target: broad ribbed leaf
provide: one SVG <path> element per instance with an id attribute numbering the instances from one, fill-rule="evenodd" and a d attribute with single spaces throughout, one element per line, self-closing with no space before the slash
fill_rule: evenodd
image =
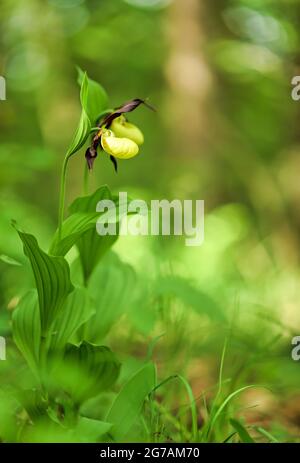
<path id="1" fill-rule="evenodd" d="M 118 231 L 119 227 L 117 227 L 117 235 L 98 236 L 95 228 L 84 233 L 77 242 L 77 246 L 79 250 L 85 280 L 87 281 L 93 270 L 99 261 L 109 248 L 114 244 L 118 237 Z M 69 210 L 74 213 L 91 213 L 95 211 L 99 201 L 108 199 L 114 201 L 118 212 L 119 208 L 125 206 L 119 204 L 117 199 L 113 197 L 108 187 L 106 185 L 101 187 L 89 196 L 78 198 L 74 201 Z"/>
<path id="2" fill-rule="evenodd" d="M 71 214 L 82 212 L 96 212 L 96 207 L 98 202 L 104 199 L 113 199 L 112 193 L 107 185 L 104 185 L 99 188 L 92 194 L 87 196 L 79 197 L 73 201 L 69 209 Z"/>
<path id="3" fill-rule="evenodd" d="M 79 346 L 68 343 L 63 360 L 54 360 L 55 369 L 53 367 L 54 376 L 52 375 L 57 385 L 59 384 L 61 388 L 65 390 L 77 403 L 81 403 L 85 400 L 97 395 L 101 392 L 110 388 L 115 382 L 119 374 L 120 364 L 110 349 L 104 346 L 97 346 L 83 341 Z"/>
<path id="4" fill-rule="evenodd" d="M 89 78 L 88 79 L 88 95 L 86 103 L 86 110 L 90 120 L 92 124 L 96 124 L 98 116 L 100 115 L 100 113 L 107 109 L 108 103 L 108 97 L 106 92 L 102 86 L 97 82 Z M 79 67 L 78 69 L 79 76 L 78 79 L 79 83 L 81 86 L 83 81 L 85 74 Z"/>
<path id="5" fill-rule="evenodd" d="M 46 415 L 47 411 L 48 404 L 43 398 L 40 392 L 40 390 L 36 389 L 20 389 L 17 393 L 17 398 L 24 408 L 31 419 L 33 421 L 39 418 L 43 415 Z"/>
<path id="6" fill-rule="evenodd" d="M 99 213 L 94 212 L 92 213 L 77 213 L 70 216 L 63 222 L 61 234 L 61 238 L 59 238 L 59 233 L 60 232 L 56 231 L 54 238 L 49 251 L 53 255 L 60 256 L 64 256 L 79 239 L 82 234 L 91 229 L 96 229 L 96 224 L 99 217 Z"/>
<path id="7" fill-rule="evenodd" d="M 99 236 L 94 228 L 92 229 L 82 235 L 77 243 L 85 279 L 87 281 L 97 263 L 109 248 L 114 244 L 118 237 L 118 235 Z M 112 200 L 113 198 L 109 188 L 105 185 L 96 190 L 94 194 L 86 197 L 77 198 L 70 207 L 70 210 L 74 212 L 90 212 L 95 211 L 99 201 L 107 199 Z"/>
<path id="8" fill-rule="evenodd" d="M 93 269 L 97 263 L 109 248 L 111 247 L 118 237 L 119 225 L 121 219 L 127 211 L 127 203 L 119 203 L 119 198 L 113 197 L 107 186 L 103 186 L 90 196 L 81 197 L 76 199 L 70 208 L 71 215 L 65 220 L 62 226 L 61 239 L 57 230 L 55 234 L 50 250 L 51 255 L 65 255 L 75 243 L 79 249 L 85 280 L 87 281 Z M 96 228 L 97 222 L 108 223 L 116 223 L 116 234 L 103 236 L 98 235 Z M 102 213 L 96 212 L 96 208 L 99 201 L 109 199 L 115 204 L 115 209 L 106 210 Z"/>
<path id="9" fill-rule="evenodd" d="M 23 297 L 17 307 L 13 312 L 12 323 L 14 340 L 19 349 L 28 363 L 33 372 L 37 374 L 37 370 L 39 362 L 39 353 L 41 333 L 41 327 L 38 303 L 38 296 L 36 290 L 31 290 Z"/>
<path id="10" fill-rule="evenodd" d="M 110 432 L 116 441 L 122 441 L 133 426 L 141 411 L 144 402 L 146 398 L 152 391 L 156 384 L 156 369 L 153 363 L 147 363 L 124 385 L 114 401 L 106 417 L 106 421 L 112 423 L 113 427 Z"/>
<path id="11" fill-rule="evenodd" d="M 57 318 L 54 324 L 52 336 L 51 349 L 56 350 L 62 349 L 68 343 L 78 330 L 95 312 L 92 302 L 85 288 L 75 288 L 73 292 L 68 296 L 65 302 L 60 315 Z"/>
<path id="12" fill-rule="evenodd" d="M 131 266 L 122 262 L 114 252 L 109 252 L 97 266 L 92 274 L 88 284 L 88 291 L 95 304 L 96 313 L 91 318 L 84 327 L 84 338 L 91 342 L 100 342 L 114 324 L 126 310 L 130 307 L 133 300 L 136 283 L 136 276 Z"/>
<path id="13" fill-rule="evenodd" d="M 67 154 L 69 157 L 79 150 L 84 144 L 88 137 L 90 133 L 91 127 L 91 123 L 88 114 L 88 110 L 89 88 L 88 79 L 86 74 L 84 74 L 82 79 L 81 86 L 80 99 L 82 108 L 80 120 L 75 135 L 69 148 Z"/>
<path id="14" fill-rule="evenodd" d="M 115 240 L 117 236 L 113 235 L 103 237 L 97 234 L 96 229 L 96 224 L 101 221 L 103 223 L 118 223 L 118 216 L 119 210 L 116 204 L 116 210 L 111 209 L 102 213 L 97 212 L 76 213 L 71 215 L 64 221 L 62 227 L 61 236 L 59 239 L 59 232 L 56 231 L 49 251 L 51 255 L 62 256 L 68 252 L 74 244 L 76 244 L 85 233 L 91 230 L 95 236 L 96 240 L 103 241 L 102 238 L 114 239 Z M 118 225 L 116 225 L 116 230 L 118 229 Z"/>
<path id="15" fill-rule="evenodd" d="M 29 258 L 34 275 L 36 286 L 38 293 L 40 315 L 42 331 L 42 335 L 46 334 L 60 312 L 65 301 L 68 295 L 73 289 L 70 279 L 70 270 L 67 261 L 62 257 L 54 257 L 47 254 L 40 249 L 34 236 L 29 234 L 18 231 L 20 237 L 23 243 L 25 255 Z"/>

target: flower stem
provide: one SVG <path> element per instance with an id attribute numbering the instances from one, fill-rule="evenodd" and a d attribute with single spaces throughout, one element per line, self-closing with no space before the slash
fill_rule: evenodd
<path id="1" fill-rule="evenodd" d="M 69 158 L 69 155 L 66 155 L 63 162 L 61 174 L 60 191 L 59 204 L 58 225 L 58 232 L 59 238 L 61 238 L 62 230 L 62 225 L 64 217 L 65 203 L 66 180 L 67 167 Z"/>
<path id="2" fill-rule="evenodd" d="M 83 195 L 88 195 L 89 189 L 89 173 L 90 173 L 86 162 L 85 164 L 84 172 L 83 185 Z"/>
<path id="3" fill-rule="evenodd" d="M 44 334 L 46 335 L 42 335 L 41 339 L 40 348 L 40 374 L 41 386 L 43 397 L 44 400 L 48 400 L 47 383 L 47 360 L 49 345 L 49 335 Z"/>

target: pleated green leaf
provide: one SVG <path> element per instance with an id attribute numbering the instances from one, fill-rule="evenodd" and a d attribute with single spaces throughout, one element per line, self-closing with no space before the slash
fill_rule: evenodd
<path id="1" fill-rule="evenodd" d="M 96 226 L 97 222 L 108 223 L 115 223 L 119 219 L 114 216 L 118 215 L 118 207 L 116 206 L 116 215 L 114 209 L 101 213 L 97 212 L 77 213 L 71 215 L 64 221 L 62 226 L 61 237 L 59 237 L 59 232 L 56 231 L 49 251 L 51 255 L 59 256 L 63 256 L 70 250 L 73 245 L 78 244 L 80 247 L 80 238 L 87 232 L 91 231 L 91 235 L 94 237 L 97 244 L 95 247 L 95 252 L 100 246 L 103 250 L 103 243 L 111 242 L 111 240 L 115 241 L 118 235 L 106 236 L 101 236 L 96 233 Z M 93 259 L 92 253 L 88 255 Z M 116 230 L 118 230 L 118 226 L 116 224 Z M 90 241 L 88 245 L 92 245 Z M 86 241 L 88 241 L 86 236 Z"/>
<path id="2" fill-rule="evenodd" d="M 98 264 L 91 276 L 88 285 L 89 294 L 94 301 L 96 312 L 86 324 L 84 328 L 84 335 L 86 340 L 97 343 L 104 337 L 114 324 L 120 317 L 131 305 L 133 300 L 136 283 L 136 276 L 134 271 L 131 266 L 122 262 L 116 254 L 110 251 Z"/>
<path id="3" fill-rule="evenodd" d="M 70 271 L 68 263 L 63 257 L 54 257 L 47 254 L 39 248 L 37 241 L 34 236 L 29 234 L 18 231 L 20 237 L 24 246 L 24 252 L 30 261 L 34 276 L 38 295 L 42 335 L 46 334 L 60 312 L 69 293 L 73 290 L 73 286 L 70 280 Z"/>
<path id="4" fill-rule="evenodd" d="M 64 348 L 67 343 L 71 341 L 72 338 L 81 326 L 95 313 L 95 309 L 86 289 L 84 288 L 75 288 L 73 292 L 69 294 L 65 302 L 60 315 L 57 318 L 54 324 L 51 340 L 51 350 L 59 350 Z"/>
<path id="5" fill-rule="evenodd" d="M 106 92 L 102 86 L 97 82 L 89 78 L 88 79 L 88 95 L 86 103 L 86 110 L 90 120 L 91 120 L 92 124 L 96 124 L 98 116 L 107 108 L 108 104 L 108 97 Z M 81 86 L 85 77 L 85 73 L 79 68 L 78 69 L 79 76 L 78 79 L 79 83 Z"/>
<path id="6" fill-rule="evenodd" d="M 38 302 L 38 296 L 36 290 L 31 290 L 23 297 L 17 307 L 13 312 L 12 322 L 13 336 L 15 342 L 21 352 L 32 370 L 36 375 L 39 362 L 39 353 L 41 333 L 41 326 Z"/>
<path id="7" fill-rule="evenodd" d="M 81 85 L 80 99 L 82 108 L 79 124 L 76 131 L 73 139 L 67 152 L 67 156 L 69 157 L 79 150 L 84 144 L 88 137 L 90 133 L 91 127 L 91 122 L 88 115 L 88 110 L 89 88 L 88 78 L 85 72 L 82 78 Z"/>
<path id="8" fill-rule="evenodd" d="M 59 239 L 59 234 L 56 230 L 49 252 L 53 255 L 60 256 L 64 256 L 72 247 L 79 239 L 82 234 L 91 229 L 96 229 L 96 223 L 99 218 L 99 213 L 94 212 L 92 213 L 76 213 L 71 215 L 64 221 L 62 227 L 61 236 Z"/>
<path id="9" fill-rule="evenodd" d="M 81 403 L 85 400 L 97 395 L 101 392 L 107 390 L 114 384 L 118 377 L 120 369 L 120 364 L 116 357 L 110 349 L 104 346 L 97 346 L 83 341 L 79 346 L 72 344 L 67 345 L 63 359 L 56 359 L 54 364 L 53 371 L 52 380 L 69 394 L 77 403 Z"/>
<path id="10" fill-rule="evenodd" d="M 117 234 L 113 235 L 99 236 L 96 231 L 96 228 L 92 228 L 88 231 L 82 234 L 77 242 L 77 246 L 79 250 L 85 280 L 87 281 L 93 270 L 102 257 L 112 246 L 118 238 L 119 227 L 117 225 Z M 94 192 L 92 195 L 84 197 L 77 198 L 70 207 L 70 211 L 73 213 L 95 213 L 98 202 L 106 199 L 114 201 L 118 213 L 120 206 L 115 198 L 114 199 L 108 187 L 104 185 Z M 105 213 L 102 216 L 104 220 L 107 214 Z M 98 212 L 98 218 L 101 216 Z"/>
<path id="11" fill-rule="evenodd" d="M 71 214 L 79 212 L 96 212 L 96 207 L 98 202 L 104 199 L 113 199 L 112 193 L 107 185 L 103 185 L 90 195 L 85 196 L 76 198 L 70 206 L 69 210 Z"/>
<path id="12" fill-rule="evenodd" d="M 60 238 L 57 230 L 55 234 L 50 249 L 51 255 L 65 255 L 75 243 L 79 250 L 85 281 L 87 281 L 97 263 L 118 238 L 120 220 L 127 211 L 127 204 L 123 203 L 119 203 L 119 198 L 113 197 L 107 186 L 103 186 L 98 189 L 92 195 L 78 198 L 74 201 L 70 208 L 71 215 L 63 222 Z M 96 226 L 98 222 L 116 224 L 115 228 L 116 234 L 101 236 L 97 233 Z M 101 212 L 96 212 L 98 202 L 103 200 L 110 200 L 115 207 Z"/>

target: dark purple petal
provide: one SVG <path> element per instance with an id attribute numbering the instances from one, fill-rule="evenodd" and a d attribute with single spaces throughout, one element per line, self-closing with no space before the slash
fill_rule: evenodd
<path id="1" fill-rule="evenodd" d="M 121 115 L 132 111 L 136 109 L 139 105 L 143 104 L 153 111 L 155 111 L 155 109 L 151 106 L 144 100 L 136 98 L 137 99 L 134 99 L 124 103 L 121 107 L 117 108 L 114 112 L 105 117 L 105 118 L 101 124 L 102 125 L 106 125 L 104 126 L 109 127 L 113 121 L 115 119 Z"/>
<path id="2" fill-rule="evenodd" d="M 117 112 L 124 113 L 130 112 L 137 108 L 140 104 L 144 103 L 144 101 L 140 99 L 136 98 L 136 99 L 131 100 L 124 103 L 121 107 L 117 108 L 116 109 Z"/>
<path id="3" fill-rule="evenodd" d="M 115 119 L 121 115 L 121 113 L 119 112 L 113 112 L 102 121 L 104 122 L 101 122 L 101 125 L 103 125 L 108 128 L 110 126 L 114 119 Z"/>
<path id="4" fill-rule="evenodd" d="M 102 131 L 100 128 L 99 130 L 93 138 L 90 146 L 87 150 L 85 154 L 86 160 L 87 160 L 88 168 L 91 170 L 93 167 L 94 160 L 96 159 L 97 155 L 97 150 L 100 145 L 101 148 L 101 139 Z"/>
<path id="5" fill-rule="evenodd" d="M 88 148 L 85 154 L 85 156 L 89 170 L 92 170 L 94 161 L 96 159 L 97 155 L 97 148 L 96 148 L 93 146 L 92 146 Z"/>
<path id="6" fill-rule="evenodd" d="M 116 174 L 118 171 L 118 166 L 117 161 L 114 156 L 110 155 L 110 159 L 114 166 L 114 167 Z"/>

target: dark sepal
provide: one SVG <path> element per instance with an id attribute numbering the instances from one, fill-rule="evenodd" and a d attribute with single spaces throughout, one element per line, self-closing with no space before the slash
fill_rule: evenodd
<path id="1" fill-rule="evenodd" d="M 89 170 L 92 170 L 94 161 L 96 159 L 97 155 L 97 149 L 96 149 L 92 146 L 88 148 L 85 154 L 85 156 Z"/>
<path id="2" fill-rule="evenodd" d="M 112 113 L 105 117 L 105 118 L 102 123 L 103 126 L 109 127 L 115 118 L 116 118 L 125 113 L 131 112 L 132 111 L 136 109 L 139 105 L 143 104 L 150 109 L 154 111 L 156 110 L 144 100 L 136 98 L 125 103 L 120 107 L 118 108 Z"/>
<path id="3" fill-rule="evenodd" d="M 110 155 L 110 159 L 112 162 L 114 166 L 115 171 L 117 174 L 118 170 L 118 166 L 117 161 L 114 156 Z"/>

